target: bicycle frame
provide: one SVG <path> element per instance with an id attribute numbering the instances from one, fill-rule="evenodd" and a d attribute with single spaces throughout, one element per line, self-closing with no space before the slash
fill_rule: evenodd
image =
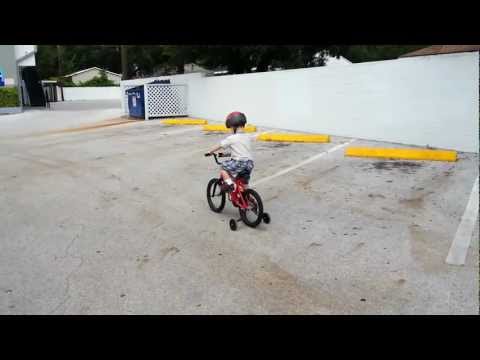
<path id="1" fill-rule="evenodd" d="M 236 187 L 234 191 L 228 194 L 228 198 L 231 203 L 235 206 L 240 208 L 244 210 L 248 209 L 248 201 L 244 198 L 243 193 L 246 187 L 246 185 L 242 178 L 235 178 Z M 217 158 L 217 154 L 213 153 L 214 158 L 217 164 L 221 165 Z M 221 157 L 227 157 L 228 154 L 219 153 L 218 156 Z M 218 179 L 223 182 L 223 178 Z"/>
<path id="2" fill-rule="evenodd" d="M 243 195 L 243 193 L 245 189 L 245 183 L 240 179 L 236 179 L 235 181 L 236 185 L 236 189 L 231 193 L 227 194 L 229 195 L 229 200 L 235 205 L 245 210 L 248 209 L 248 204 L 246 200 Z"/>

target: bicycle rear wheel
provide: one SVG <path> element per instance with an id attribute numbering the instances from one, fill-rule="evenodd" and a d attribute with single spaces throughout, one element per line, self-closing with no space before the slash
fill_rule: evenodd
<path id="1" fill-rule="evenodd" d="M 244 191 L 243 195 L 248 204 L 248 209 L 244 210 L 243 209 L 239 209 L 240 216 L 242 220 L 247 226 L 254 227 L 258 226 L 262 220 L 263 214 L 263 204 L 260 195 L 255 191 L 251 189 L 248 189 Z"/>
<path id="2" fill-rule="evenodd" d="M 225 205 L 226 197 L 225 192 L 222 191 L 221 186 L 221 182 L 218 178 L 214 178 L 209 181 L 207 188 L 207 199 L 209 206 L 211 210 L 218 213 L 222 211 Z"/>

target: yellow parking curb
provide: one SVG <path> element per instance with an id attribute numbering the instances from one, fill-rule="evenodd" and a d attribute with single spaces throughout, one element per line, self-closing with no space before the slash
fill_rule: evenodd
<path id="1" fill-rule="evenodd" d="M 323 143 L 330 142 L 330 138 L 329 135 L 309 134 L 304 134 L 272 133 L 265 133 L 267 134 L 262 134 L 256 139 L 265 141 L 288 142 L 302 142 Z"/>
<path id="2" fill-rule="evenodd" d="M 207 125 L 203 126 L 203 128 L 204 131 L 214 131 L 229 132 L 232 130 L 223 125 Z M 255 132 L 257 131 L 256 126 L 252 125 L 247 125 L 246 127 L 241 130 L 244 132 Z"/>
<path id="3" fill-rule="evenodd" d="M 208 123 L 208 121 L 207 120 L 186 118 L 179 119 L 173 118 L 175 119 L 167 119 L 160 121 L 164 124 L 171 125 L 204 125 Z"/>
<path id="4" fill-rule="evenodd" d="M 437 150 L 416 149 L 398 148 L 379 148 L 357 147 L 349 147 L 345 149 L 345 156 L 360 157 L 388 158 L 395 159 L 421 160 L 444 161 L 448 161 L 453 162 L 457 160 L 457 151 Z"/>

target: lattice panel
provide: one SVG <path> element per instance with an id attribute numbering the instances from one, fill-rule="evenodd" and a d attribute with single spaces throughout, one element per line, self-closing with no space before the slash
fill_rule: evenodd
<path id="1" fill-rule="evenodd" d="M 152 84 L 148 84 L 146 87 L 146 108 L 148 117 L 179 116 L 187 116 L 187 85 L 174 85 Z"/>

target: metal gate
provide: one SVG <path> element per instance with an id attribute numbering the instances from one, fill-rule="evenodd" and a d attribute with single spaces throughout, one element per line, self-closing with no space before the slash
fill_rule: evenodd
<path id="1" fill-rule="evenodd" d="M 145 108 L 145 119 L 147 120 L 154 117 L 188 116 L 188 102 L 187 85 L 169 84 L 144 84 Z"/>

